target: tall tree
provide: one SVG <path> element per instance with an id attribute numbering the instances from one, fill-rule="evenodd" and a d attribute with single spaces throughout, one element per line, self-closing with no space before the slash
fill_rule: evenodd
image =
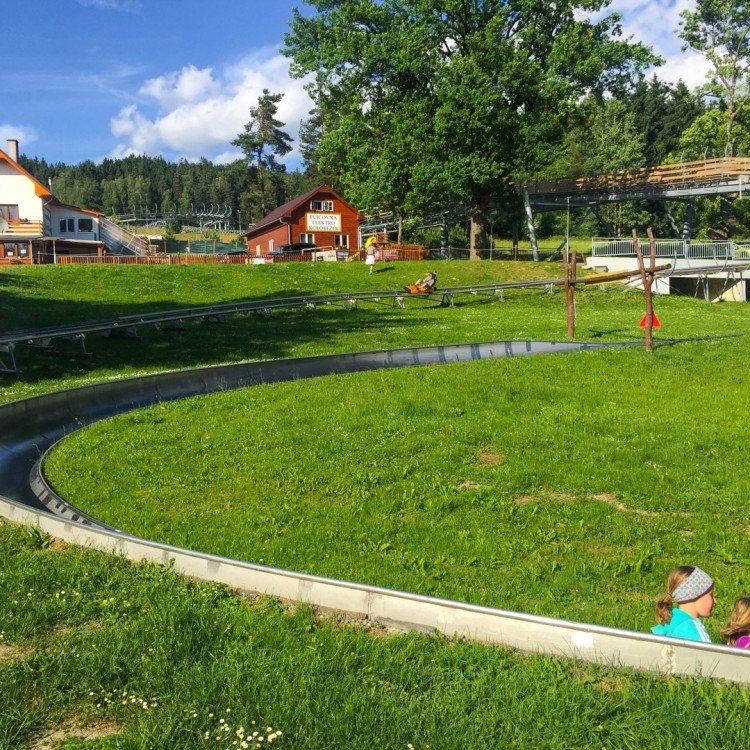
<path id="1" fill-rule="evenodd" d="M 681 80 L 673 87 L 654 76 L 649 80 L 642 80 L 637 83 L 632 94 L 626 101 L 635 118 L 635 125 L 645 138 L 645 166 L 662 165 L 670 153 L 674 151 L 681 135 L 705 109 L 700 96 L 692 93 Z"/>
<path id="2" fill-rule="evenodd" d="M 232 143 L 242 149 L 246 156 L 248 162 L 257 172 L 261 215 L 266 215 L 271 192 L 275 197 L 278 193 L 278 180 L 274 180 L 274 174 L 285 172 L 285 167 L 278 162 L 277 158 L 291 152 L 291 137 L 281 129 L 285 124 L 275 118 L 283 94 L 273 94 L 264 88 L 257 105 L 250 108 L 250 120 L 246 124 L 244 130 Z"/>
<path id="3" fill-rule="evenodd" d="M 589 147 L 585 156 L 585 169 L 588 174 L 606 174 L 622 170 L 634 169 L 641 166 L 644 160 L 645 138 L 642 132 L 635 126 L 635 117 L 624 102 L 614 98 L 608 100 L 595 110 L 590 122 L 588 143 Z"/>
<path id="4" fill-rule="evenodd" d="M 607 88 L 618 92 L 643 64 L 654 61 L 644 47 L 617 39 L 619 18 L 613 14 L 593 23 L 582 18 L 603 8 L 607 0 L 560 0 L 554 4 L 528 0 L 313 0 L 305 0 L 317 13 L 306 16 L 295 10 L 284 52 L 291 57 L 294 76 L 316 75 L 310 92 L 329 126 L 323 133 L 319 150 L 325 168 L 332 158 L 340 160 L 342 179 L 363 201 L 362 209 L 399 205 L 406 210 L 422 203 L 469 202 L 472 257 L 484 245 L 490 204 L 510 192 L 512 180 L 531 174 L 555 158 L 569 114 L 585 91 Z"/>
<path id="5" fill-rule="evenodd" d="M 750 100 L 750 7 L 745 0 L 696 0 L 696 9 L 681 11 L 680 35 L 684 42 L 683 50 L 690 48 L 704 56 L 712 66 L 707 91 L 716 96 L 726 109 L 727 115 L 725 126 L 727 150 L 731 153 L 734 147 L 734 128 Z"/>

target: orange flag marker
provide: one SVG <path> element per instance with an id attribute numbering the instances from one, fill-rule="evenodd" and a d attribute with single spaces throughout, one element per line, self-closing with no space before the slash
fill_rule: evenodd
<path id="1" fill-rule="evenodd" d="M 652 312 L 652 328 L 660 328 L 661 324 L 655 312 Z M 639 327 L 643 328 L 646 327 L 646 320 L 647 316 L 645 314 L 640 322 Z"/>

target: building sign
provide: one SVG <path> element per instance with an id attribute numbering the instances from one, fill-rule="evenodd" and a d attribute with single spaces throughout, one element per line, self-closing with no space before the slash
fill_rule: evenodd
<path id="1" fill-rule="evenodd" d="M 333 261 L 333 262 L 337 261 L 337 252 L 334 250 L 326 250 L 312 253 L 314 261 L 326 261 L 328 262 Z"/>
<path id="2" fill-rule="evenodd" d="M 305 215 L 306 221 L 306 232 L 341 232 L 341 214 L 319 213 L 308 213 Z"/>

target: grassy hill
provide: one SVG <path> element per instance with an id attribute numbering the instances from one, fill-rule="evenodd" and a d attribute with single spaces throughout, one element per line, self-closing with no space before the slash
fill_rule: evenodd
<path id="1" fill-rule="evenodd" d="M 135 533 L 247 559 L 485 603 L 646 630 L 669 567 L 696 563 L 716 577 L 719 603 L 708 625 L 716 638 L 736 595 L 747 592 L 750 551 L 743 422 L 749 406 L 744 382 L 750 342 L 742 336 L 660 346 L 651 356 L 639 348 L 364 374 L 253 388 L 149 409 L 96 425 L 62 441 L 47 466 L 56 488 L 85 509 Z M 243 599 L 219 586 L 192 583 L 164 570 L 54 543 L 37 532 L 1 526 L 0 617 L 0 748 L 29 747 L 52 735 L 63 748 L 186 748 L 247 743 L 247 730 L 283 730 L 273 744 L 293 748 L 682 747 L 741 747 L 747 734 L 748 689 L 701 680 L 670 680 L 421 635 L 398 636 L 262 599 Z M 282 313 L 270 319 L 238 317 L 223 325 L 188 324 L 183 331 L 142 330 L 139 341 L 90 338 L 91 359 L 73 360 L 23 351 L 24 374 L 2 385 L 2 400 L 127 374 L 223 361 L 503 338 L 564 338 L 564 296 L 538 290 L 506 292 L 504 301 L 467 300 L 453 308 L 407 304 L 405 311 L 384 306 Z M 264 267 L 114 268 L 14 268 L 0 271 L 0 317 L 6 330 L 129 312 L 292 293 L 397 288 L 429 270 L 422 264 L 399 264 L 371 277 L 360 264 L 293 264 Z M 641 340 L 642 297 L 613 286 L 578 293 L 577 335 L 583 340 Z M 658 299 L 659 338 L 747 333 L 750 308 L 740 304 L 711 305 L 689 298 Z M 440 283 L 444 285 L 561 275 L 552 264 L 440 263 Z"/>

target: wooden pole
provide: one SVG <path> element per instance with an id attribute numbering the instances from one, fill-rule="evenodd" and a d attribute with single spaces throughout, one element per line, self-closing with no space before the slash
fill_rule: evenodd
<path id="1" fill-rule="evenodd" d="M 653 319 L 652 286 L 655 270 L 655 243 L 651 229 L 650 227 L 647 231 L 650 245 L 649 262 L 650 269 L 646 269 L 642 251 L 638 242 L 636 229 L 632 229 L 632 234 L 634 246 L 638 261 L 644 291 L 646 308 L 645 323 L 645 345 L 646 351 L 653 352 Z"/>

